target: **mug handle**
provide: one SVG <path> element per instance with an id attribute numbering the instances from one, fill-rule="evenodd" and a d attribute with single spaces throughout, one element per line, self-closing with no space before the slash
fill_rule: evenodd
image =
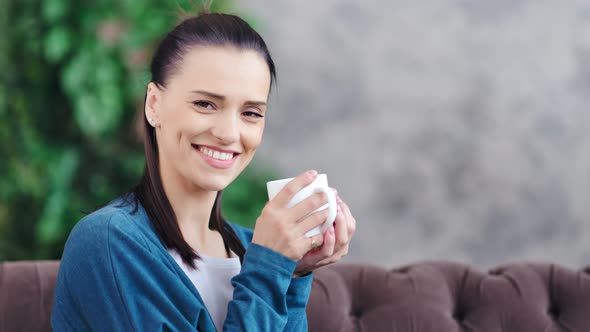
<path id="1" fill-rule="evenodd" d="M 323 233 L 332 225 L 335 220 L 337 213 L 337 206 L 336 197 L 334 191 L 330 187 L 326 186 L 318 187 L 314 188 L 315 193 L 321 192 L 325 193 L 328 199 L 328 216 L 325 222 L 320 226 L 309 231 L 305 235 L 306 237 L 310 237 L 318 234 Z"/>

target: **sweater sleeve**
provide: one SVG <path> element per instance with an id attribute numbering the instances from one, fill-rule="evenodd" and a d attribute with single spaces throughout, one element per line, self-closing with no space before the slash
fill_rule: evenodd
<path id="1" fill-rule="evenodd" d="M 292 279 L 287 292 L 288 321 L 284 331 L 308 331 L 306 309 L 312 285 L 313 277 L 313 272 L 307 275 L 302 277 Z"/>
<path id="2" fill-rule="evenodd" d="M 234 291 L 234 303 L 230 303 L 230 308 L 247 302 L 245 294 L 251 293 L 259 298 L 255 300 L 264 302 L 266 307 L 275 308 L 274 319 L 278 325 L 270 325 L 273 331 L 307 331 L 307 323 L 306 308 L 311 289 L 313 274 L 298 278 L 291 278 L 296 266 L 296 262 L 266 247 L 251 243 L 253 230 L 232 224 L 237 233 L 247 249 L 243 264 L 241 273 L 232 280 L 232 284 L 236 287 Z M 225 330 L 245 324 L 244 317 L 235 317 L 228 312 Z M 261 325 L 261 330 L 266 330 L 265 325 Z M 258 284 L 251 288 L 254 281 Z M 257 322 L 261 321 L 255 316 Z"/>
<path id="3" fill-rule="evenodd" d="M 233 298 L 228 305 L 228 312 L 224 325 L 224 331 L 307 331 L 307 319 L 305 313 L 305 308 L 309 294 L 311 275 L 299 279 L 303 280 L 292 279 L 292 275 L 296 266 L 296 262 L 268 248 L 255 244 L 250 244 L 246 252 L 240 273 L 232 279 L 234 290 Z"/>
<path id="4" fill-rule="evenodd" d="M 162 260 L 150 252 L 144 238 L 128 229 L 131 221 L 122 216 L 113 215 L 107 220 L 83 220 L 75 228 L 69 238 L 63 255 L 56 286 L 55 302 L 52 317 L 52 327 L 56 331 L 194 331 L 204 315 L 198 313 L 205 308 L 199 309 L 194 297 L 180 281 L 174 270 L 167 267 Z"/>

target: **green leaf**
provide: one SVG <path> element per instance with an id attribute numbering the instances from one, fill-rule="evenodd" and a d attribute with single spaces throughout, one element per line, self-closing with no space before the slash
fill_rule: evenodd
<path id="1" fill-rule="evenodd" d="M 42 6 L 42 13 L 45 20 L 49 23 L 54 23 L 61 19 L 65 17 L 68 11 L 68 2 L 63 0 L 45 0 L 41 2 Z"/>
<path id="2" fill-rule="evenodd" d="M 110 59 L 107 55 L 103 55 L 101 60 L 94 66 L 94 73 L 93 77 L 95 80 L 95 86 L 114 84 L 118 81 L 121 74 L 121 69 L 114 60 Z"/>
<path id="3" fill-rule="evenodd" d="M 84 134 L 96 138 L 112 132 L 117 126 L 122 114 L 121 90 L 114 86 L 101 86 L 97 94 L 86 93 L 78 97 L 76 101 L 75 113 L 76 122 Z"/>
<path id="4" fill-rule="evenodd" d="M 48 34 L 45 39 L 45 55 L 48 60 L 53 63 L 60 62 L 70 49 L 72 44 L 72 37 L 69 31 L 63 26 L 59 26 L 52 29 Z"/>
<path id="5" fill-rule="evenodd" d="M 84 91 L 85 83 L 89 76 L 92 68 L 91 65 L 91 56 L 86 50 L 82 50 L 66 65 L 61 74 L 62 78 L 61 80 L 64 88 L 70 98 L 75 98 Z"/>
<path id="6" fill-rule="evenodd" d="M 104 122 L 100 113 L 104 111 L 99 109 L 99 102 L 97 97 L 88 93 L 84 93 L 76 98 L 75 103 L 75 108 L 74 112 L 76 121 L 82 132 L 87 135 L 94 136 L 100 135 L 104 130 Z"/>

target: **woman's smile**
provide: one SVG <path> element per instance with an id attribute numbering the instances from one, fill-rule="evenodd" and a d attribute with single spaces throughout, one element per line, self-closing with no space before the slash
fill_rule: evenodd
<path id="1" fill-rule="evenodd" d="M 210 146 L 192 144 L 193 149 L 198 153 L 200 157 L 204 160 L 211 166 L 215 168 L 222 169 L 226 169 L 231 168 L 234 164 L 236 160 L 239 155 L 237 152 L 228 150 L 221 149 Z"/>

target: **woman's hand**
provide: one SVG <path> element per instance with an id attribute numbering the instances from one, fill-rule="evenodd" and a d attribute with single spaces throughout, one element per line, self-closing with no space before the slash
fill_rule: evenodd
<path id="1" fill-rule="evenodd" d="M 309 213 L 328 203 L 324 193 L 316 193 L 289 209 L 288 204 L 296 193 L 314 181 L 317 176 L 317 172 L 312 170 L 299 175 L 290 182 L 271 200 L 265 206 L 255 225 L 252 242 L 269 248 L 295 261 L 300 261 L 303 257 L 312 247 L 321 245 L 325 239 L 321 233 L 310 238 L 305 237 L 305 233 L 324 223 L 328 215 L 327 209 L 311 214 Z"/>
<path id="2" fill-rule="evenodd" d="M 348 206 L 341 199 L 337 193 L 338 212 L 333 226 L 329 228 L 323 235 L 323 245 L 307 252 L 299 262 L 294 274 L 297 277 L 307 274 L 320 267 L 337 262 L 343 257 L 347 255 L 349 248 L 349 244 L 356 229 L 356 220 L 352 215 Z"/>

